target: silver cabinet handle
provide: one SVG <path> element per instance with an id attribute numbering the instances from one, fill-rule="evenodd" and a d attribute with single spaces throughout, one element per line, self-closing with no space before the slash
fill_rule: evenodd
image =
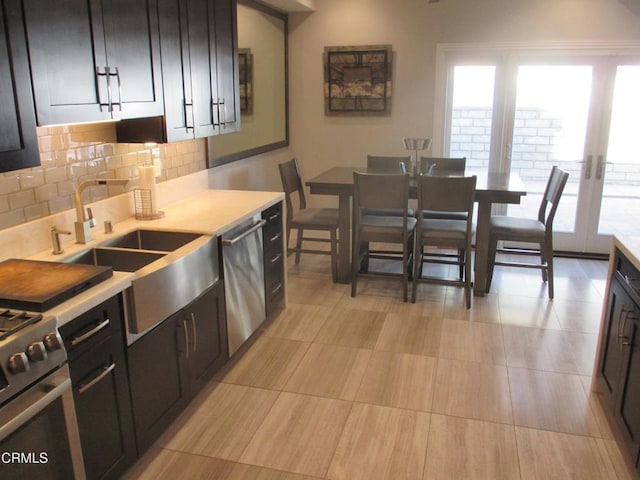
<path id="1" fill-rule="evenodd" d="M 117 105 L 119 110 L 122 111 L 122 89 L 121 80 L 118 67 L 114 67 L 112 70 L 107 67 L 108 75 L 116 77 L 117 86 L 119 98 L 118 97 L 119 102 L 111 102 L 111 111 L 113 111 L 113 105 Z"/>
<path id="2" fill-rule="evenodd" d="M 191 312 L 190 318 L 191 316 L 191 320 L 193 331 L 193 351 L 196 352 L 197 350 L 197 328 L 195 318 L 195 314 Z"/>
<path id="3" fill-rule="evenodd" d="M 109 317 L 106 320 L 100 323 L 95 327 L 89 331 L 77 337 L 73 337 L 71 340 L 71 345 L 74 346 L 79 344 L 87 340 L 100 331 L 108 326 L 110 322 Z"/>
<path id="4" fill-rule="evenodd" d="M 281 232 L 279 232 L 268 239 L 270 240 L 268 241 L 273 242 L 277 240 L 281 237 Z"/>
<path id="5" fill-rule="evenodd" d="M 111 372 L 115 369 L 115 363 L 111 363 L 108 367 L 103 368 L 103 370 L 93 379 L 87 383 L 79 386 L 78 390 L 80 394 L 84 393 L 90 389 L 104 378 Z"/>
<path id="6" fill-rule="evenodd" d="M 266 220 L 262 219 L 257 222 L 251 227 L 232 239 L 222 239 L 223 246 L 229 246 L 234 244 L 253 233 L 262 228 L 266 224 Z"/>
<path id="7" fill-rule="evenodd" d="M 221 122 L 220 123 L 220 118 L 219 105 L 217 100 L 212 99 L 211 104 L 211 120 L 214 127 L 220 126 Z"/>
<path id="8" fill-rule="evenodd" d="M 189 337 L 186 319 L 183 319 L 183 327 L 185 335 L 185 358 L 188 359 L 189 357 Z"/>
<path id="9" fill-rule="evenodd" d="M 111 85 L 111 69 L 108 65 L 105 68 L 105 73 L 107 81 L 108 103 L 108 110 L 109 112 L 113 112 L 113 99 Z"/>
<path id="10" fill-rule="evenodd" d="M 104 71 L 102 73 L 100 70 L 100 66 L 96 66 L 96 77 L 98 89 L 98 100 L 101 112 L 103 107 L 107 107 L 109 112 L 111 108 L 111 102 L 109 84 L 108 71 L 108 67 L 104 67 Z M 106 77 L 107 85 L 108 88 L 107 91 L 108 96 L 107 103 L 104 103 L 100 97 L 100 88 L 99 83 L 100 77 Z"/>
<path id="11" fill-rule="evenodd" d="M 225 98 L 219 99 L 219 107 L 221 104 L 222 108 L 222 119 L 220 122 L 223 128 L 226 128 L 226 124 L 227 114 L 225 99 L 223 99 Z M 219 117 L 220 115 L 220 110 L 219 112 Z"/>
<path id="12" fill-rule="evenodd" d="M 185 98 L 184 107 L 184 123 L 186 130 L 192 130 L 196 127 L 193 121 L 193 100 L 187 101 Z M 191 119 L 191 124 L 189 123 Z"/>
<path id="13" fill-rule="evenodd" d="M 271 264 L 274 264 L 280 260 L 282 256 L 282 253 L 279 253 L 273 257 L 270 261 Z"/>
<path id="14" fill-rule="evenodd" d="M 628 337 L 625 335 L 626 325 L 629 313 L 632 311 L 628 309 L 624 306 L 623 306 L 620 313 L 620 318 L 618 322 L 617 335 L 619 347 L 620 349 L 631 344 L 628 341 Z"/>

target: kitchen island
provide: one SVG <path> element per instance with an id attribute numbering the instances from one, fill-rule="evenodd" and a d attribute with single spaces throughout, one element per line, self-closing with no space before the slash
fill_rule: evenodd
<path id="1" fill-rule="evenodd" d="M 608 279 L 601 321 L 598 349 L 594 366 L 592 389 L 600 394 L 604 408 L 607 413 L 623 453 L 630 466 L 640 473 L 640 237 L 614 237 L 609 264 Z"/>

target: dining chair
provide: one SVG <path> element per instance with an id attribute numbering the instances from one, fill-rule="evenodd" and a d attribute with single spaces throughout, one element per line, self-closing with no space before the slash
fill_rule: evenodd
<path id="1" fill-rule="evenodd" d="M 367 168 L 381 170 L 389 170 L 389 173 L 405 173 L 409 171 L 411 160 L 411 156 L 408 155 L 404 156 L 389 156 L 367 155 Z"/>
<path id="2" fill-rule="evenodd" d="M 372 173 L 406 173 L 410 171 L 411 167 L 411 155 L 399 156 L 391 156 L 367 155 L 367 168 L 376 171 Z M 367 272 L 370 258 L 390 258 L 394 256 L 402 258 L 402 250 L 392 250 L 387 246 L 377 245 L 375 249 L 369 251 L 369 255 L 364 257 L 361 267 L 361 271 Z M 394 209 L 386 208 L 384 209 L 366 209 L 365 215 L 388 216 L 403 216 L 403 209 Z M 410 217 L 415 215 L 415 210 L 409 206 L 408 213 Z M 362 247 L 368 249 L 369 245 L 366 242 Z"/>
<path id="3" fill-rule="evenodd" d="M 466 166 L 466 157 L 422 157 L 421 155 L 419 162 L 419 171 L 423 174 L 431 173 L 437 171 L 447 171 L 462 175 L 464 174 Z"/>
<path id="4" fill-rule="evenodd" d="M 307 208 L 304 190 L 297 159 L 293 159 L 278 165 L 287 207 L 286 217 L 287 253 L 295 253 L 295 265 L 299 264 L 301 253 L 314 254 L 329 254 L 331 258 L 331 269 L 333 282 L 337 282 L 337 254 L 338 208 Z M 309 249 L 303 248 L 302 241 L 313 242 L 330 242 L 330 251 L 315 249 Z M 312 237 L 304 237 L 304 230 L 323 231 L 328 231 L 330 238 Z M 292 228 L 297 230 L 296 244 L 294 248 L 289 248 L 289 244 Z M 297 205 L 293 202 L 297 193 Z"/>
<path id="5" fill-rule="evenodd" d="M 551 300 L 554 296 L 553 271 L 553 222 L 560 199 L 570 174 L 557 166 L 553 166 L 539 207 L 537 219 L 508 216 L 491 216 L 489 231 L 489 255 L 486 288 L 486 293 L 489 293 L 495 265 L 542 269 L 542 281 L 548 283 L 548 295 Z M 496 261 L 497 241 L 512 241 L 538 244 L 537 252 L 540 256 L 540 264 L 521 262 Z M 514 250 L 508 253 L 523 253 Z"/>
<path id="6" fill-rule="evenodd" d="M 399 258 L 402 262 L 402 270 L 403 298 L 406 303 L 408 296 L 408 284 L 416 219 L 408 215 L 409 179 L 409 174 L 374 174 L 354 172 L 354 205 L 352 272 L 352 281 L 351 296 L 356 297 L 358 277 L 363 274 L 376 275 L 399 275 L 395 273 L 376 271 L 361 272 L 360 267 L 364 256 L 368 257 L 371 253 L 365 246 L 372 242 L 402 245 L 402 254 Z M 373 209 L 393 209 L 402 211 L 402 215 L 374 215 L 368 214 Z"/>
<path id="7" fill-rule="evenodd" d="M 418 282 L 463 286 L 465 290 L 467 308 L 471 307 L 471 241 L 473 233 L 473 211 L 477 176 L 452 176 L 442 177 L 425 175 L 417 178 L 418 194 L 418 214 L 413 259 L 414 263 L 412 297 L 412 303 L 416 301 Z M 456 265 L 463 269 L 464 273 L 459 279 L 423 275 L 425 263 L 448 265 Z M 458 254 L 443 254 L 441 250 L 447 248 L 457 249 Z M 428 217 L 423 212 L 434 212 L 443 213 L 442 217 Z M 459 218 L 444 216 L 453 213 L 465 215 Z"/>
<path id="8" fill-rule="evenodd" d="M 424 157 L 420 156 L 420 172 L 423 174 L 438 174 L 438 172 L 448 172 L 453 175 L 464 175 L 466 166 L 466 157 Z M 444 218 L 462 220 L 466 220 L 466 213 L 462 212 L 447 212 L 423 211 L 423 218 Z M 459 278 L 462 279 L 464 275 L 463 268 L 463 263 L 464 251 L 460 249 L 459 253 L 460 259 Z"/>

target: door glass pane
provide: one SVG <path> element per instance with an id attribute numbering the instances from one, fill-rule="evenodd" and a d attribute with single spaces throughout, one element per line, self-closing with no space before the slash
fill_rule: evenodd
<path id="1" fill-rule="evenodd" d="M 454 71 L 454 79 L 450 141 L 448 150 L 450 157 L 467 157 L 467 168 L 480 170 L 487 169 L 489 162 L 490 143 L 492 122 L 495 73 L 495 66 L 455 66 Z"/>
<path id="2" fill-rule="evenodd" d="M 640 110 L 640 66 L 628 65 L 617 68 L 605 170 L 603 191 L 598 229 L 598 234 L 640 235 L 640 222 L 636 221 L 640 213 L 640 156 L 637 145 L 638 129 L 637 115 Z M 598 168 L 595 174 L 601 174 Z"/>
<path id="3" fill-rule="evenodd" d="M 519 173 L 527 188 L 527 194 L 520 205 L 509 205 L 508 211 L 510 215 L 536 217 L 552 165 L 559 165 L 571 173 L 557 212 L 554 223 L 554 231 L 574 231 L 580 177 L 581 161 L 584 155 L 586 132 L 591 94 L 592 66 L 575 66 L 541 65 L 541 66 L 519 66 L 517 83 L 516 104 L 511 159 L 511 170 Z"/>

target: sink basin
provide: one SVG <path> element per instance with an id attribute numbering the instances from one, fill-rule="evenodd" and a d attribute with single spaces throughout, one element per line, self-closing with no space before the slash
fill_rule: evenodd
<path id="1" fill-rule="evenodd" d="M 69 263 L 94 265 L 103 266 L 109 266 L 118 271 L 131 272 L 136 272 L 154 261 L 162 257 L 166 254 L 160 253 L 145 252 L 134 250 L 124 250 L 106 249 L 97 247 L 89 250 L 75 257 L 69 258 Z"/>
<path id="2" fill-rule="evenodd" d="M 168 252 L 174 251 L 201 236 L 197 234 L 178 232 L 147 230 L 136 230 L 129 233 L 109 241 L 103 243 L 104 246 L 146 250 L 150 250 Z"/>

